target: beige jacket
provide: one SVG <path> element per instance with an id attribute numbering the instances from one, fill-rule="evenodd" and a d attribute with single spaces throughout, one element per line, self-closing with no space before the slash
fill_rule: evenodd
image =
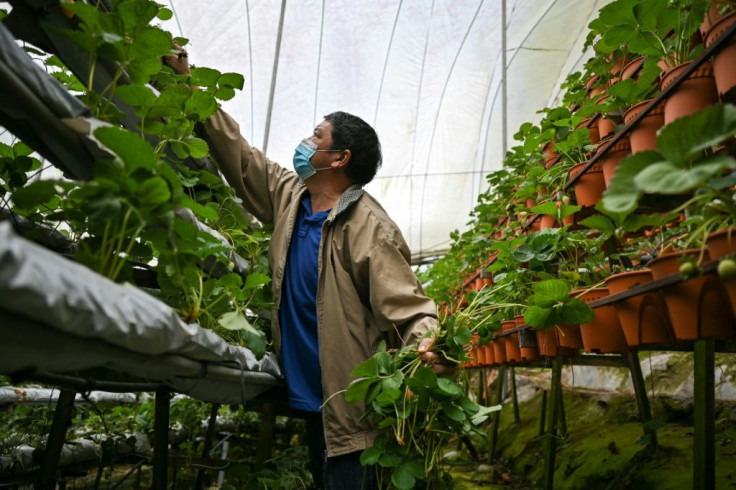
<path id="1" fill-rule="evenodd" d="M 328 456 L 337 456 L 370 447 L 376 434 L 369 421 L 358 422 L 365 407 L 345 402 L 344 391 L 352 380 L 350 373 L 356 365 L 370 357 L 381 340 L 386 339 L 391 347 L 412 344 L 437 325 L 436 306 L 425 294 L 410 266 L 410 252 L 399 229 L 373 197 L 357 185 L 345 191 L 323 224 L 318 263 L 317 311 L 320 361 L 325 402 L 323 410 Z M 241 135 L 237 122 L 221 110 L 206 122 L 205 127 L 211 150 L 228 182 L 233 186 L 246 209 L 262 222 L 275 224 L 269 252 L 274 304 L 278 307 L 288 249 L 301 197 L 307 189 L 294 172 L 269 161 L 261 151 L 250 146 Z M 272 314 L 272 333 L 276 354 L 280 353 L 280 329 L 278 311 Z"/>

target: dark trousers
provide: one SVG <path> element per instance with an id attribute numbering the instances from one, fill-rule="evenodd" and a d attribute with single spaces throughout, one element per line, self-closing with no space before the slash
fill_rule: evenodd
<path id="1" fill-rule="evenodd" d="M 307 440 L 310 463 L 309 468 L 314 480 L 316 488 L 327 490 L 379 490 L 375 467 L 363 467 L 360 462 L 360 451 L 334 457 L 327 457 L 323 422 L 321 413 L 307 412 L 300 413 L 306 421 Z"/>

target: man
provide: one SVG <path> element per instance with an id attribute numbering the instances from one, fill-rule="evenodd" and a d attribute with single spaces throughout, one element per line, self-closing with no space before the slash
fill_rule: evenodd
<path id="1" fill-rule="evenodd" d="M 206 137 L 224 175 L 243 202 L 243 206 L 261 222 L 275 224 L 269 251 L 275 309 L 272 322 L 273 344 L 283 366 L 291 407 L 302 412 L 307 421 L 310 468 L 318 488 L 355 490 L 378 488 L 375 473 L 360 466 L 360 452 L 370 446 L 378 433 L 368 420 L 360 421 L 365 407 L 345 402 L 344 394 L 355 366 L 370 357 L 382 340 L 395 347 L 419 342 L 420 356 L 438 372 L 445 370 L 431 350 L 431 333 L 437 326 L 436 305 L 425 295 L 409 264 L 410 253 L 400 231 L 379 204 L 361 188 L 373 179 L 382 160 L 380 143 L 374 129 L 358 117 L 342 112 L 329 113 L 295 149 L 292 172 L 270 161 L 241 136 L 238 124 L 221 110 L 204 123 Z M 179 74 L 189 74 L 186 54 L 166 57 L 166 63 Z"/>

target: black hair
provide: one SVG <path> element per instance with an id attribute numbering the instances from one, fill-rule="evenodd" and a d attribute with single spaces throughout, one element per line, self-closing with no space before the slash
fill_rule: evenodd
<path id="1" fill-rule="evenodd" d="M 365 185 L 373 179 L 382 163 L 382 156 L 381 145 L 375 130 L 361 118 L 341 111 L 337 111 L 323 117 L 332 125 L 332 137 L 333 143 L 331 149 L 351 149 L 352 156 L 346 167 L 346 176 L 355 184 Z"/>

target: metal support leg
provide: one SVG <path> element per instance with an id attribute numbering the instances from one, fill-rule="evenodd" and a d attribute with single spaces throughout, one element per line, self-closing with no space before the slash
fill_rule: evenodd
<path id="1" fill-rule="evenodd" d="M 490 462 L 494 460 L 497 447 L 498 431 L 500 420 L 500 411 L 492 412 L 492 420 L 491 437 L 489 453 Z M 506 368 L 502 366 L 499 370 L 496 382 L 497 383 L 495 404 L 500 405 L 503 399 L 503 395 L 506 373 Z"/>
<path id="2" fill-rule="evenodd" d="M 486 395 L 487 368 L 482 368 L 478 370 L 479 375 L 478 382 L 478 394 L 477 399 L 479 404 L 488 405 L 488 398 Z"/>
<path id="3" fill-rule="evenodd" d="M 73 409 L 76 392 L 72 390 L 61 390 L 54 413 L 52 424 L 47 442 L 46 447 L 43 453 L 43 460 L 38 480 L 38 488 L 41 490 L 53 490 L 56 486 L 56 482 L 57 470 L 60 456 L 63 446 L 67 429 L 70 423 Z"/>
<path id="4" fill-rule="evenodd" d="M 153 477 L 152 488 L 155 490 L 165 490 L 167 486 L 168 454 L 169 418 L 170 400 L 170 389 L 163 387 L 156 390 L 155 401 L 154 428 L 153 469 Z"/>
<path id="5" fill-rule="evenodd" d="M 715 357 L 715 341 L 711 340 L 695 341 L 694 351 L 694 465 L 693 488 L 699 490 L 715 489 L 715 407 L 715 375 L 714 371 Z"/>
<path id="6" fill-rule="evenodd" d="M 513 407 L 514 415 L 514 419 L 515 423 L 519 423 L 520 421 L 519 405 L 518 402 L 516 385 L 515 374 L 515 368 L 511 366 L 510 371 L 510 382 L 512 394 Z"/>
<path id="7" fill-rule="evenodd" d="M 212 448 L 215 433 L 217 416 L 220 405 L 213 402 L 212 406 L 205 439 L 203 444 L 202 457 L 207 458 Z M 201 469 L 198 472 L 195 484 L 195 490 L 204 490 L 205 470 Z"/>
<path id="8" fill-rule="evenodd" d="M 550 391 L 552 400 L 550 400 L 547 420 L 548 432 L 545 462 L 545 490 L 552 490 L 554 485 L 555 458 L 557 445 L 557 429 L 556 425 L 558 417 L 558 410 L 559 406 L 557 393 L 560 391 L 561 381 L 561 374 L 562 360 L 559 358 L 554 358 L 552 366 L 551 388 Z"/>
<path id="9" fill-rule="evenodd" d="M 545 431 L 545 419 L 547 415 L 546 412 L 547 398 L 547 394 L 548 394 L 547 390 L 543 390 L 542 395 L 540 415 L 539 426 L 539 436 L 543 435 Z"/>
<path id="10" fill-rule="evenodd" d="M 559 433 L 565 436 L 567 435 L 566 416 L 565 412 L 564 403 L 563 392 L 561 383 L 560 383 L 557 395 L 558 411 L 557 420 L 559 429 Z"/>
<path id="11" fill-rule="evenodd" d="M 627 357 L 638 408 L 640 420 L 644 426 L 644 434 L 647 436 L 650 447 L 655 448 L 658 444 L 656 430 L 651 427 L 649 423 L 652 419 L 650 404 L 648 398 L 645 384 L 640 364 L 640 360 L 637 352 L 629 352 Z"/>
<path id="12" fill-rule="evenodd" d="M 275 426 L 275 407 L 271 404 L 266 404 L 263 405 L 258 447 L 256 454 L 256 465 L 261 466 L 271 457 L 273 445 L 273 434 Z"/>

